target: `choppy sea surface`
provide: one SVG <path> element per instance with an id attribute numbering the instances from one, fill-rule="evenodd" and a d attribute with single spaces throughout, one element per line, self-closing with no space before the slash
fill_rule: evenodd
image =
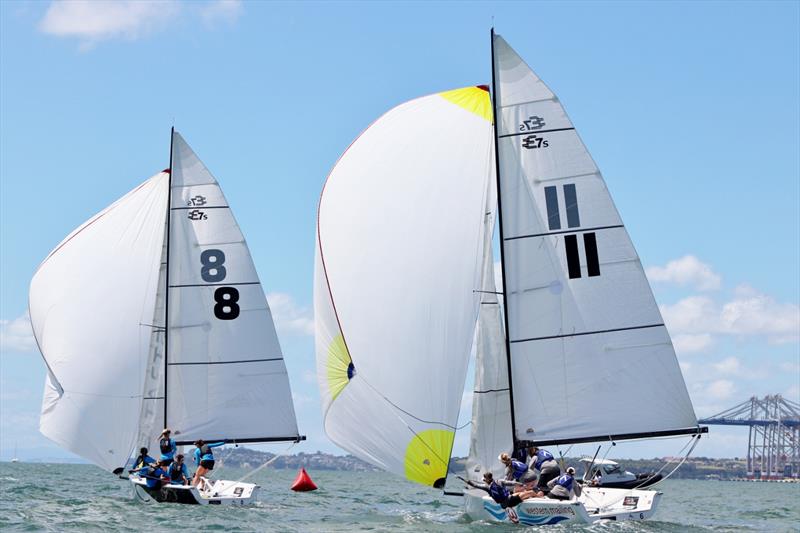
<path id="1" fill-rule="evenodd" d="M 181 530 L 335 532 L 371 531 L 498 532 L 522 530 L 519 526 L 470 521 L 463 511 L 463 498 L 442 495 L 440 491 L 418 487 L 388 474 L 320 471 L 308 472 L 321 489 L 308 493 L 294 493 L 288 490 L 297 472 L 264 469 L 247 480 L 262 485 L 259 501 L 248 507 L 193 506 L 169 504 L 144 504 L 134 498 L 128 482 L 89 465 L 0 463 L 0 531 L 177 531 Z M 658 487 L 665 493 L 653 520 L 641 522 L 602 522 L 587 526 L 545 526 L 548 531 L 653 532 L 705 531 L 726 532 L 759 531 L 779 532 L 800 531 L 800 484 L 681 480 L 667 480 Z M 238 479 L 245 471 L 222 468 L 215 478 Z"/>

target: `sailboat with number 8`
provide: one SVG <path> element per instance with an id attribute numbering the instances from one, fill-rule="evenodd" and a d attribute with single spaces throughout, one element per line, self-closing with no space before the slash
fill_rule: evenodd
<path id="1" fill-rule="evenodd" d="M 32 278 L 28 303 L 34 334 L 48 370 L 40 422 L 41 433 L 63 447 L 117 475 L 124 473 L 133 452 L 141 447 L 158 450 L 157 438 L 162 428 L 171 427 L 177 445 L 190 445 L 199 440 L 237 444 L 305 440 L 298 431 L 286 368 L 269 307 L 244 237 L 218 183 L 182 137 L 172 130 L 170 165 L 77 228 L 45 258 Z M 148 475 L 132 472 L 129 478 L 137 496 L 146 501 L 228 505 L 241 505 L 254 500 L 259 487 L 251 483 L 205 479 L 197 486 L 148 481 Z"/>

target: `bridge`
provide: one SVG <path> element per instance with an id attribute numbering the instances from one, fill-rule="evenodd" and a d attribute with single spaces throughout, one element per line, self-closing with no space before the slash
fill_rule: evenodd
<path id="1" fill-rule="evenodd" d="M 698 424 L 738 426 L 749 426 L 749 441 L 747 459 L 747 467 L 748 477 L 755 479 L 780 479 L 800 477 L 800 405 L 777 394 L 764 396 L 763 400 L 755 397 L 711 417 L 699 420 Z"/>

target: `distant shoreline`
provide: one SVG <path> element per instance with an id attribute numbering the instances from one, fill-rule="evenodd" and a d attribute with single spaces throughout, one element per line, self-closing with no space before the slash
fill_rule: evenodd
<path id="1" fill-rule="evenodd" d="M 279 457 L 269 467 L 277 470 L 306 468 L 316 470 L 367 472 L 380 472 L 378 468 L 351 455 L 336 455 L 322 452 L 308 453 L 303 452 Z M 718 458 L 696 457 L 688 459 L 673 475 L 672 479 L 706 479 L 737 480 L 747 477 L 746 460 L 742 458 Z M 255 468 L 274 458 L 275 454 L 252 449 L 243 446 L 236 448 L 224 448 L 216 454 L 218 463 L 231 467 L 246 468 Z M 624 469 L 637 473 L 657 471 L 671 458 L 631 459 L 614 458 Z M 20 463 L 43 464 L 91 464 L 79 459 L 56 458 L 20 459 Z M 451 472 L 464 471 L 466 458 L 452 458 L 450 468 Z M 574 466 L 581 472 L 579 458 L 565 458 L 563 462 Z M 671 464 L 666 471 L 673 469 Z"/>

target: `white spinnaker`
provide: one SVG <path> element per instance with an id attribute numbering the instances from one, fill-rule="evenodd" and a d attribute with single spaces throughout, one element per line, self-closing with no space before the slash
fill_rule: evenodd
<path id="1" fill-rule="evenodd" d="M 483 210 L 490 165 L 491 119 L 488 92 L 472 87 L 416 99 L 392 109 L 361 134 L 339 160 L 327 180 L 319 205 L 315 296 L 317 361 L 326 433 L 335 443 L 362 459 L 420 484 L 439 486 L 444 481 L 452 447 L 478 307 L 482 249 Z"/>
<path id="2" fill-rule="evenodd" d="M 481 298 L 476 338 L 475 382 L 474 382 L 470 449 L 466 464 L 468 478 L 478 481 L 482 479 L 483 472 L 490 471 L 496 476 L 500 476 L 506 468 L 497 458 L 501 452 L 511 452 L 513 447 L 507 360 L 502 318 L 502 301 L 498 298 L 493 266 L 492 245 L 496 203 L 496 184 L 493 170 L 489 183 L 489 192 L 484 213 L 484 236 Z"/>
<path id="3" fill-rule="evenodd" d="M 245 240 L 216 180 L 178 133 L 174 133 L 172 156 L 172 194 L 170 223 L 169 280 L 169 320 L 166 391 L 168 408 L 167 423 L 178 441 L 208 440 L 263 440 L 299 437 L 286 368 L 269 308 Z"/>
<path id="4" fill-rule="evenodd" d="M 608 192 L 604 180 L 556 97 L 500 36 L 494 36 L 495 76 L 497 83 L 499 153 L 507 299 L 516 428 L 516 439 L 543 442 L 682 429 L 696 427 L 696 419 L 668 334 L 637 255 Z"/>
<path id="5" fill-rule="evenodd" d="M 166 214 L 168 174 L 160 172 L 82 225 L 61 242 L 40 265 L 31 282 L 29 304 L 33 332 L 49 370 L 45 388 L 39 431 L 59 445 L 107 470 L 113 470 L 125 465 L 134 446 L 142 399 L 143 381 L 149 348 Z"/>

